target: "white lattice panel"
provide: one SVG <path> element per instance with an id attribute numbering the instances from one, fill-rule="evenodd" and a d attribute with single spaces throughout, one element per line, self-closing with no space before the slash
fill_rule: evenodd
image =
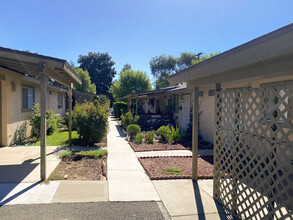
<path id="1" fill-rule="evenodd" d="M 216 97 L 216 127 L 214 149 L 215 147 L 214 164 L 214 196 L 218 200 L 234 214 L 243 219 L 293 219 L 293 107 L 292 86 L 253 88 L 234 89 L 217 92 Z"/>

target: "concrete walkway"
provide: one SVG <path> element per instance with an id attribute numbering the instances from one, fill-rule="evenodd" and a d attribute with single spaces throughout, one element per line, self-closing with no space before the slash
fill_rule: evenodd
<path id="1" fill-rule="evenodd" d="M 154 186 L 146 174 L 144 170 L 138 160 L 134 152 L 128 143 L 125 139 L 125 136 L 118 125 L 115 118 L 110 118 L 110 131 L 107 136 L 108 154 L 108 176 L 109 198 L 110 201 L 159 201 L 161 200 Z"/>

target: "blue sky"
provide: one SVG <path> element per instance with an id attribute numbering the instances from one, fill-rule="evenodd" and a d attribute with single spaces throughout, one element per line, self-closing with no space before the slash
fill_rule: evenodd
<path id="1" fill-rule="evenodd" d="M 119 72 L 125 63 L 129 63 L 133 69 L 145 71 L 150 76 L 149 62 L 151 58 L 163 54 L 179 57 L 180 52 L 200 52 L 209 53 L 227 50 L 293 22 L 293 0 L 206 0 L 202 1 L 192 0 L 101 0 L 21 0 L 17 1 L 11 0 L 1 2 L 0 13 L 0 46 L 21 50 L 29 50 L 41 54 L 60 58 L 76 62 L 79 54 L 86 54 L 90 51 L 95 52 L 108 52 L 116 64 L 115 68 Z"/>

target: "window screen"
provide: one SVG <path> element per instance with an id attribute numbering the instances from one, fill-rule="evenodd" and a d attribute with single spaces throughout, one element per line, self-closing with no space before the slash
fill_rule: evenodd
<path id="1" fill-rule="evenodd" d="M 22 108 L 25 109 L 31 109 L 33 108 L 34 100 L 34 88 L 30 87 L 23 86 L 22 91 Z"/>
<path id="2" fill-rule="evenodd" d="M 62 93 L 58 93 L 58 108 L 62 108 L 63 106 L 63 94 Z"/>

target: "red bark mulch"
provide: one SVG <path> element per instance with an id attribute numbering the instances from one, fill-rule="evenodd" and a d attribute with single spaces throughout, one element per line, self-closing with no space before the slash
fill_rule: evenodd
<path id="1" fill-rule="evenodd" d="M 162 157 L 142 157 L 138 159 L 142 165 L 149 176 L 150 180 L 173 179 L 190 179 L 192 176 L 192 156 L 166 156 Z M 213 156 L 203 156 L 198 158 L 198 179 L 209 179 L 213 178 Z M 168 168 L 175 168 L 182 169 L 182 175 L 169 175 L 164 171 Z"/>
<path id="2" fill-rule="evenodd" d="M 187 146 L 180 144 L 174 144 L 162 143 L 156 142 L 152 144 L 143 143 L 138 145 L 133 142 L 129 142 L 130 145 L 135 152 L 153 151 L 173 150 L 190 150 L 191 148 L 190 146 L 186 145 Z"/>

